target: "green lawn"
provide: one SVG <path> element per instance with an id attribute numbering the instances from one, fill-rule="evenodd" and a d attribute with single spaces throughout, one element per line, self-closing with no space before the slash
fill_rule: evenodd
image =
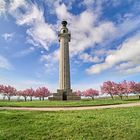
<path id="1" fill-rule="evenodd" d="M 127 103 L 140 101 L 138 98 L 134 97 L 129 97 L 129 99 L 120 100 L 119 98 L 114 99 L 114 100 L 108 98 L 106 99 L 87 100 L 73 101 L 47 101 L 49 100 L 41 101 L 26 101 L 28 102 L 20 101 L 21 102 L 17 101 L 6 101 L 0 100 L 0 106 L 18 106 L 22 107 L 20 106 L 31 107 L 50 107 L 48 106 L 52 107 L 55 106 L 53 107 L 60 106 L 86 106 L 101 105 L 117 104 Z"/>
<path id="2" fill-rule="evenodd" d="M 132 107 L 130 108 L 124 108 L 96 110 L 78 111 L 69 111 L 47 112 L 25 111 L 10 111 L 6 110 L 0 111 L 0 140 L 140 140 L 140 107 Z"/>

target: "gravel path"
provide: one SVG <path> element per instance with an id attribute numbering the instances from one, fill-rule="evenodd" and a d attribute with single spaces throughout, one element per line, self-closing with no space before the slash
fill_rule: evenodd
<path id="1" fill-rule="evenodd" d="M 109 105 L 99 106 L 95 106 L 79 107 L 55 107 L 57 108 L 53 107 L 39 108 L 37 108 L 33 107 L 35 108 L 29 107 L 0 107 L 0 110 L 22 110 L 37 111 L 60 111 L 64 110 L 62 111 L 75 110 L 91 110 L 100 109 L 115 108 L 122 108 L 129 107 L 140 106 L 140 102 L 138 102 L 134 103 L 123 104 L 115 105 Z"/>

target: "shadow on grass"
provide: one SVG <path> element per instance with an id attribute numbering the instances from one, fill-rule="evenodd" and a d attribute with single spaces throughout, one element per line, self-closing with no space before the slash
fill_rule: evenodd
<path id="1" fill-rule="evenodd" d="M 122 101 L 140 101 L 140 99 L 125 99 Z"/>

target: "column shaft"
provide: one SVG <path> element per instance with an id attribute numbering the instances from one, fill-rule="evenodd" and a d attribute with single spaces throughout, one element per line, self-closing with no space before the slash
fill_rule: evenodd
<path id="1" fill-rule="evenodd" d="M 71 89 L 70 80 L 70 70 L 69 55 L 69 38 L 66 36 L 61 36 L 60 39 L 60 58 L 59 71 L 59 75 L 60 75 L 59 79 L 60 89 L 66 89 L 64 90 Z"/>

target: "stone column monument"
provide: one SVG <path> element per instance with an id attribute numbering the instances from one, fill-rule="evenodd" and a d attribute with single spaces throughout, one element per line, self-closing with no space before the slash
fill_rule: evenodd
<path id="1" fill-rule="evenodd" d="M 69 43 L 71 39 L 71 35 L 67 27 L 67 21 L 62 21 L 62 26 L 60 30 L 58 35 L 60 46 L 60 52 L 59 69 L 59 90 L 58 88 L 57 93 L 54 93 L 52 98 L 50 98 L 48 99 L 55 100 L 78 100 L 81 98 L 77 96 L 76 95 L 73 91 L 72 93 L 70 78 L 70 70 L 69 53 Z"/>
<path id="2" fill-rule="evenodd" d="M 59 71 L 59 88 L 62 90 L 71 90 L 70 79 L 70 70 L 69 55 L 69 46 L 70 38 L 71 40 L 70 34 L 66 26 L 67 24 L 67 22 L 66 21 L 62 21 L 62 27 L 59 33 L 58 38 L 59 36 L 60 48 L 60 56 Z"/>

